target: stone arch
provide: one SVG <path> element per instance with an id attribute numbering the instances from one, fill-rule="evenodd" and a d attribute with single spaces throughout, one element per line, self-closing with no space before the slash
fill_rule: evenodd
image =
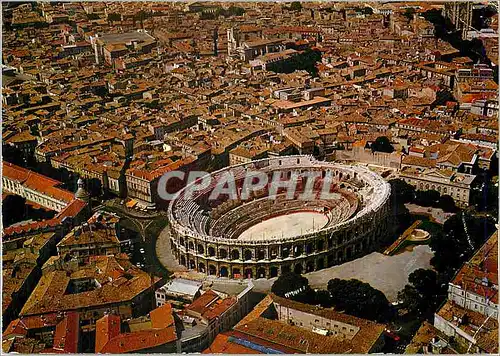
<path id="1" fill-rule="evenodd" d="M 296 263 L 298 264 L 295 264 L 294 268 L 294 272 L 297 274 L 302 274 L 303 270 L 303 267 L 301 263 Z"/>
<path id="2" fill-rule="evenodd" d="M 215 254 L 216 252 L 214 247 L 210 246 L 209 246 L 207 250 L 208 251 L 208 255 L 211 257 L 215 256 Z"/>
<path id="3" fill-rule="evenodd" d="M 278 267 L 274 266 L 271 266 L 270 269 L 270 277 L 273 278 L 278 276 Z"/>
<path id="4" fill-rule="evenodd" d="M 246 260 L 247 261 L 252 259 L 252 255 L 253 255 L 251 250 L 247 249 L 244 252 L 244 260 Z"/>
<path id="5" fill-rule="evenodd" d="M 212 265 L 209 265 L 208 272 L 209 275 L 215 275 L 217 274 L 217 270 L 216 266 Z"/>
<path id="6" fill-rule="evenodd" d="M 219 249 L 219 258 L 223 259 L 227 259 L 228 255 L 227 250 L 223 248 Z"/>
<path id="7" fill-rule="evenodd" d="M 346 258 L 348 259 L 352 257 L 353 253 L 353 248 L 350 246 L 348 246 L 345 251 L 346 251 L 345 254 Z"/>
<path id="8" fill-rule="evenodd" d="M 281 252 L 281 256 L 282 258 L 286 258 L 289 257 L 290 251 L 290 247 L 288 245 L 284 245 L 286 246 L 283 246 Z"/>
<path id="9" fill-rule="evenodd" d="M 259 249 L 257 253 L 257 260 L 264 260 L 265 258 L 265 250 L 263 249 Z"/>
<path id="10" fill-rule="evenodd" d="M 189 262 L 189 267 L 190 269 L 194 269 L 196 268 L 196 264 L 194 260 L 192 258 Z"/>
<path id="11" fill-rule="evenodd" d="M 241 269 L 237 267 L 233 267 L 232 270 L 232 277 L 235 278 L 240 278 L 241 276 Z"/>
<path id="12" fill-rule="evenodd" d="M 265 268 L 261 267 L 259 269 L 258 267 L 257 274 L 257 278 L 266 278 L 266 272 Z"/>
<path id="13" fill-rule="evenodd" d="M 253 278 L 253 272 L 251 268 L 247 268 L 246 270 L 245 268 L 244 274 L 244 278 Z"/>
<path id="14" fill-rule="evenodd" d="M 197 249 L 198 254 L 204 254 L 204 246 L 200 244 L 198 244 Z"/>
<path id="15" fill-rule="evenodd" d="M 307 273 L 310 272 L 314 271 L 315 267 L 314 265 L 314 261 L 308 261 L 306 264 L 306 271 Z"/>
<path id="16" fill-rule="evenodd" d="M 204 273 L 205 273 L 205 264 L 202 262 L 201 261 L 198 265 L 198 271 Z"/>
<path id="17" fill-rule="evenodd" d="M 220 276 L 223 277 L 228 277 L 228 268 L 226 266 L 222 266 L 221 268 L 220 266 Z"/>
<path id="18" fill-rule="evenodd" d="M 195 249 L 193 241 L 189 241 L 188 243 L 188 247 L 190 250 L 194 250 Z"/>
<path id="19" fill-rule="evenodd" d="M 303 251 L 303 249 L 301 245 L 295 245 L 293 249 L 294 256 L 297 257 L 301 255 L 302 255 Z"/>
<path id="20" fill-rule="evenodd" d="M 240 258 L 240 254 L 239 250 L 235 249 L 231 251 L 231 259 L 234 260 L 238 260 Z"/>
<path id="21" fill-rule="evenodd" d="M 327 266 L 330 267 L 334 265 L 335 259 L 333 254 L 329 254 L 327 257 Z"/>
<path id="22" fill-rule="evenodd" d="M 305 249 L 306 254 L 311 254 L 313 251 L 313 244 L 314 243 L 310 242 L 306 244 L 306 251 Z"/>

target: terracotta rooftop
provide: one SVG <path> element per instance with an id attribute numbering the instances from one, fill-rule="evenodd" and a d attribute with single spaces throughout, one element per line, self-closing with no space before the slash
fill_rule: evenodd
<path id="1" fill-rule="evenodd" d="M 498 231 L 496 231 L 474 255 L 469 261 L 464 264 L 451 282 L 453 284 L 461 287 L 465 290 L 482 296 L 488 299 L 494 303 L 498 303 Z"/>
<path id="2" fill-rule="evenodd" d="M 54 335 L 53 348 L 56 350 L 61 351 L 65 353 L 78 353 L 79 335 L 79 331 L 80 325 L 79 320 L 79 314 L 76 312 L 68 312 L 60 322 L 56 326 Z"/>
<path id="3" fill-rule="evenodd" d="M 497 354 L 498 352 L 498 321 L 494 318 L 490 318 L 485 315 L 466 309 L 462 308 L 451 301 L 447 301 L 443 306 L 436 314 L 455 326 L 459 328 L 462 332 L 467 334 L 475 339 L 478 346 L 482 348 L 486 353 Z"/>
<path id="4" fill-rule="evenodd" d="M 27 188 L 34 190 L 63 202 L 69 203 L 75 198 L 72 192 L 56 187 L 62 183 L 58 181 L 34 172 L 5 161 L 2 161 L 2 172 L 3 176 L 12 180 L 18 182 Z"/>
<path id="5" fill-rule="evenodd" d="M 125 333 L 120 333 L 120 316 L 114 315 L 107 315 L 98 320 L 96 324 L 96 338 L 95 353 L 126 353 L 149 349 L 176 341 L 177 337 L 176 328 L 171 304 L 167 303 L 162 306 L 150 312 L 151 328 L 143 330 Z"/>
<path id="6" fill-rule="evenodd" d="M 299 353 L 367 353 L 381 336 L 385 328 L 385 325 L 337 312 L 332 309 L 319 308 L 315 306 L 304 304 L 270 294 L 263 299 L 252 311 L 235 326 L 234 330 L 274 344 L 281 345 L 292 349 Z M 358 331 L 351 340 L 337 335 L 323 336 L 303 327 L 289 325 L 281 321 L 268 319 L 264 317 L 270 309 L 275 309 L 276 305 L 283 306 L 329 319 L 359 327 Z"/>
<path id="7" fill-rule="evenodd" d="M 113 256 L 98 256 L 91 259 L 91 262 L 72 273 L 60 270 L 51 271 L 43 275 L 19 314 L 23 316 L 45 314 L 55 312 L 99 307 L 108 304 L 129 301 L 139 294 L 151 287 L 152 280 L 149 275 L 131 264 L 128 260 L 118 259 Z M 65 294 L 71 279 L 84 279 L 82 278 L 95 279 L 101 286 L 89 291 L 71 294 Z M 153 282 L 157 282 L 157 278 Z"/>

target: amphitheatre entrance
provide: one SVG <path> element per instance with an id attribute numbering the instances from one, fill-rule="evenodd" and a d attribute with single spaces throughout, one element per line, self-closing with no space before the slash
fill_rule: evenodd
<path id="1" fill-rule="evenodd" d="M 238 240 L 257 240 L 279 238 L 287 238 L 301 235 L 319 230 L 326 226 L 329 220 L 327 216 L 318 212 L 307 212 L 302 211 L 298 212 L 291 212 L 287 214 L 272 217 L 252 226 L 241 234 L 238 238 Z"/>

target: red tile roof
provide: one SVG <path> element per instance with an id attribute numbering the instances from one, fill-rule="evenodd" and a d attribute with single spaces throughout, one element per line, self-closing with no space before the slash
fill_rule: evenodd
<path id="1" fill-rule="evenodd" d="M 149 349 L 176 341 L 177 337 L 176 329 L 172 307 L 168 302 L 162 306 L 150 312 L 150 316 L 152 328 L 151 329 L 125 333 L 120 333 L 120 316 L 114 315 L 107 315 L 97 321 L 96 326 L 96 334 L 95 353 L 123 353 L 132 352 Z"/>
<path id="2" fill-rule="evenodd" d="M 222 333 L 217 335 L 215 339 L 209 347 L 202 352 L 204 354 L 259 354 L 262 353 L 252 349 L 236 343 L 231 342 L 230 339 L 231 333 Z"/>
<path id="3" fill-rule="evenodd" d="M 58 351 L 62 351 L 66 353 L 78 353 L 79 333 L 79 314 L 76 312 L 68 312 L 62 320 L 57 324 L 54 336 L 53 348 Z"/>
<path id="4" fill-rule="evenodd" d="M 476 253 L 459 271 L 451 283 L 461 287 L 468 292 L 472 292 L 488 299 L 494 303 L 498 303 L 498 232 L 495 232 Z M 483 279 L 488 281 L 487 285 L 483 285 Z"/>
<path id="5" fill-rule="evenodd" d="M 40 174 L 15 165 L 4 160 L 2 163 L 2 172 L 3 176 L 19 183 L 26 187 L 61 201 L 68 203 L 75 199 L 72 192 L 56 187 L 62 183 L 60 182 Z"/>
<path id="6" fill-rule="evenodd" d="M 95 352 L 99 354 L 109 341 L 120 334 L 120 324 L 121 320 L 119 315 L 109 314 L 101 318 L 96 322 L 96 329 Z"/>
<path id="7" fill-rule="evenodd" d="M 214 291 L 210 290 L 209 290 L 203 294 L 199 297 L 192 303 L 186 308 L 186 311 L 191 311 L 198 314 L 202 314 L 207 310 L 208 306 L 212 304 L 215 301 L 220 298 Z"/>

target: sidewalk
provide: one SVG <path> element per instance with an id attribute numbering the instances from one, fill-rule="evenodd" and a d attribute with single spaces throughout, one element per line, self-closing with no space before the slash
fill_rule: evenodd
<path id="1" fill-rule="evenodd" d="M 173 255 L 171 250 L 170 243 L 170 229 L 168 224 L 160 233 L 156 240 L 156 244 L 155 248 L 157 257 L 160 262 L 168 271 L 172 273 L 179 272 L 183 272 L 188 271 L 186 267 L 179 264 Z"/>

